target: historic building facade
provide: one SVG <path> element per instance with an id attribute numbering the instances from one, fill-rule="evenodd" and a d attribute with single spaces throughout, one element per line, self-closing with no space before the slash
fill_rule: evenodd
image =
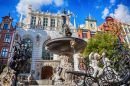
<path id="1" fill-rule="evenodd" d="M 24 69 L 22 70 L 20 75 L 28 75 L 32 69 L 33 70 L 35 71 L 34 78 L 37 79 L 43 79 L 52 78 L 50 77 L 54 74 L 52 70 L 58 67 L 60 63 L 60 59 L 58 55 L 53 54 L 49 52 L 45 49 L 44 43 L 50 39 L 59 38 L 57 37 L 62 37 L 62 35 L 58 33 L 62 30 L 60 29 L 61 21 L 61 15 L 63 14 L 59 14 L 47 12 L 34 11 L 31 9 L 31 5 L 29 5 L 28 9 L 28 13 L 26 18 L 22 21 L 22 15 L 21 13 L 21 18 L 19 22 L 18 22 L 16 26 L 15 41 L 19 40 L 19 38 L 26 41 L 29 44 L 32 55 L 30 61 Z M 70 16 L 67 16 L 66 21 L 66 22 L 70 28 L 72 33 L 72 37 L 78 37 L 78 33 L 76 28 L 71 24 L 70 20 Z M 78 60 L 76 58 L 78 57 L 77 53 L 76 55 L 74 55 L 74 66 L 75 70 L 77 70 L 78 65 L 77 64 Z M 68 15 L 70 12 L 71 11 L 68 11 Z M 26 47 L 26 44 L 25 45 Z"/>
<path id="2" fill-rule="evenodd" d="M 107 23 L 108 21 L 109 23 L 120 23 L 121 24 L 121 28 L 125 35 L 126 34 L 126 36 L 122 38 L 122 37 L 120 37 L 122 42 L 124 41 L 124 42 L 127 42 L 129 44 L 129 47 L 130 47 L 130 24 L 127 24 L 127 23 L 122 23 L 121 21 L 119 21 L 114 18 L 113 18 L 109 16 L 105 18 L 106 21 L 102 24 L 99 27 L 100 30 L 102 30 L 102 31 L 109 31 L 110 29 Z M 123 39 L 123 38 L 125 38 Z M 124 40 L 124 39 L 126 39 Z"/>
<path id="3" fill-rule="evenodd" d="M 89 15 L 89 18 L 86 17 L 85 22 L 85 26 L 81 28 L 80 27 L 78 24 L 78 37 L 85 40 L 85 41 L 89 41 L 87 40 L 91 37 L 94 37 L 95 33 L 99 32 L 103 32 L 98 28 L 97 23 L 97 19 L 96 21 L 94 17 L 94 19 L 90 18 L 93 17 Z"/>
<path id="4" fill-rule="evenodd" d="M 12 52 L 13 45 L 15 32 L 15 28 L 13 28 L 12 24 L 13 18 L 10 17 L 10 12 L 9 15 L 1 18 L 3 19 L 0 25 L 0 74 L 2 72 L 4 67 L 7 65 L 7 61 L 10 56 L 11 56 L 10 53 L 11 52 Z"/>

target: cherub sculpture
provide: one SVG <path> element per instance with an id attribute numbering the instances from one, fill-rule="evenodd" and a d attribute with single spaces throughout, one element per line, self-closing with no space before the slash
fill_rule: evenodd
<path id="1" fill-rule="evenodd" d="M 103 71 L 103 69 L 99 67 L 99 59 L 101 58 L 99 54 L 97 53 L 91 52 L 89 55 L 90 64 L 88 65 L 91 66 L 94 70 L 94 72 L 92 76 L 94 77 L 98 77 L 102 75 Z"/>
<path id="2" fill-rule="evenodd" d="M 62 80 L 61 75 L 60 77 L 62 69 L 63 68 L 60 67 L 56 68 L 55 72 L 56 71 L 55 75 L 54 73 L 54 80 L 57 81 Z"/>
<path id="3" fill-rule="evenodd" d="M 104 68 L 108 66 L 110 66 L 110 61 L 106 56 L 107 51 L 106 51 L 102 53 L 101 58 L 102 56 L 104 66 L 102 67 Z"/>
<path id="4" fill-rule="evenodd" d="M 30 73 L 30 75 L 28 77 L 28 81 L 34 80 L 33 73 L 34 75 L 34 73 L 33 69 Z"/>

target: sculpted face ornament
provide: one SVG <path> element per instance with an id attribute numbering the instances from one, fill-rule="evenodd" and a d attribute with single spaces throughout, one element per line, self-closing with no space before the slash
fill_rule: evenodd
<path id="1" fill-rule="evenodd" d="M 73 49 L 76 43 L 75 40 L 71 40 L 70 43 L 70 44 Z"/>
<path id="2" fill-rule="evenodd" d="M 45 50 L 49 50 L 50 49 L 46 46 L 45 45 Z"/>

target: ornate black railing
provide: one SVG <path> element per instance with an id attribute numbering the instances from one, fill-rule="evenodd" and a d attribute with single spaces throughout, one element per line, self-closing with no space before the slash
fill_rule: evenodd
<path id="1" fill-rule="evenodd" d="M 75 83 L 79 86 L 122 86 L 120 85 L 130 86 L 130 51 L 128 47 L 128 44 L 127 46 L 123 46 L 124 44 L 124 42 L 121 42 L 119 34 L 118 36 L 117 34 L 118 40 L 119 41 L 115 42 L 113 40 L 115 46 L 114 49 L 113 54 L 112 52 L 113 57 L 111 58 L 109 64 L 110 62 L 110 65 L 105 67 L 104 69 L 103 67 L 103 72 L 101 76 L 99 77 L 94 77 L 92 76 L 94 72 L 94 68 L 90 66 L 89 67 L 90 62 L 89 60 L 85 58 L 80 64 L 79 62 L 79 68 L 80 70 L 84 70 L 86 72 L 76 71 L 68 71 L 68 73 L 70 73 L 74 75 L 74 79 Z M 83 69 L 83 66 L 85 66 L 85 69 Z M 116 36 L 115 34 L 114 38 Z M 117 59 L 119 60 L 116 60 Z"/>
<path id="2" fill-rule="evenodd" d="M 16 43 L 13 47 L 13 51 L 12 55 L 8 60 L 7 66 L 8 68 L 8 72 L 6 76 L 4 77 L 3 82 L 6 82 L 8 76 L 8 78 L 11 78 L 10 75 L 10 69 L 13 69 L 15 71 L 13 73 L 15 74 L 15 78 L 13 78 L 8 82 L 12 82 L 9 84 L 12 86 L 16 86 L 17 82 L 17 77 L 20 72 L 25 66 L 29 60 L 30 58 L 30 52 L 28 44 L 27 46 L 22 46 L 23 43 L 24 45 L 24 41 L 19 41 L 21 42 L 16 42 Z"/>

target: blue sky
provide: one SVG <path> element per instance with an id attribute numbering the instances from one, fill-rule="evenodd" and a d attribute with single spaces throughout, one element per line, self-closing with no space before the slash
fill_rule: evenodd
<path id="1" fill-rule="evenodd" d="M 29 4 L 33 5 L 32 6 L 32 9 L 38 11 L 42 11 L 47 12 L 47 10 L 51 11 L 53 13 L 62 13 L 63 8 L 67 9 L 65 10 L 70 10 L 72 12 L 76 15 L 77 15 L 76 21 L 76 25 L 78 28 L 78 22 L 81 26 L 81 27 L 85 24 L 85 20 L 86 16 L 92 15 L 92 19 L 96 18 L 98 26 L 102 24 L 105 20 L 104 18 L 107 16 L 112 16 L 114 15 L 116 19 L 120 20 L 120 21 L 129 23 L 130 21 L 130 0 L 0 0 L 0 22 L 2 21 L 2 17 L 7 16 L 10 11 L 11 18 L 12 17 L 14 19 L 13 24 L 14 27 L 16 23 L 16 22 L 20 20 L 20 14 L 23 10 L 24 12 L 24 17 L 26 17 L 27 11 Z M 73 17 L 71 17 L 71 21 L 73 25 Z M 50 4 L 51 2 L 51 6 Z"/>

